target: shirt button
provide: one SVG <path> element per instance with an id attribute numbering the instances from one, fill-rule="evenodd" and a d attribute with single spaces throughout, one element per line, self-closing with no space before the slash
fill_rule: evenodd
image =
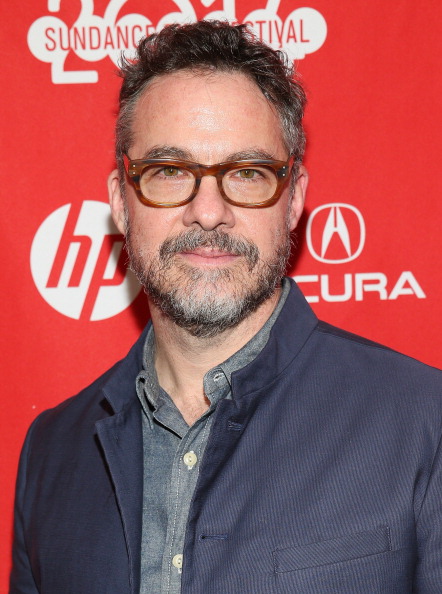
<path id="1" fill-rule="evenodd" d="M 191 451 L 186 453 L 183 457 L 183 461 L 189 470 L 193 468 L 197 462 L 197 457 L 193 450 Z"/>
<path id="2" fill-rule="evenodd" d="M 178 554 L 173 557 L 172 562 L 173 566 L 179 570 L 183 569 L 182 568 L 183 562 L 183 556 L 182 554 Z"/>
<path id="3" fill-rule="evenodd" d="M 216 373 L 213 377 L 213 381 L 216 382 L 220 381 L 222 379 L 223 375 L 223 373 L 221 372 Z"/>

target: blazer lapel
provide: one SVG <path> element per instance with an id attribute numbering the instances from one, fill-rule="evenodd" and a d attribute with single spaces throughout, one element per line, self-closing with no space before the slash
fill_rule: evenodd
<path id="1" fill-rule="evenodd" d="M 142 520 L 143 458 L 141 420 L 140 407 L 135 399 L 132 404 L 110 417 L 97 421 L 96 426 L 98 436 L 102 446 L 114 486 L 118 505 L 121 516 L 128 556 L 131 593 L 138 594 L 140 585 L 140 571 L 141 539 Z"/>

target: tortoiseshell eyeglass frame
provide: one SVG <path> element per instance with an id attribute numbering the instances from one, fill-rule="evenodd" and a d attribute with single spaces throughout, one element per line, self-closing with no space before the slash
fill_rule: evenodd
<path id="1" fill-rule="evenodd" d="M 185 205 L 192 201 L 198 192 L 202 177 L 207 176 L 214 176 L 217 180 L 219 191 L 223 199 L 229 204 L 246 208 L 263 208 L 275 204 L 280 197 L 287 181 L 294 162 L 293 156 L 287 161 L 260 159 L 243 160 L 224 162 L 212 165 L 205 165 L 189 161 L 165 158 L 131 160 L 125 155 L 125 166 L 127 174 L 140 200 L 147 205 L 157 208 L 173 208 Z M 174 167 L 189 171 L 195 176 L 195 185 L 190 195 L 184 200 L 177 202 L 155 202 L 143 195 L 140 185 L 140 179 L 145 168 L 151 165 L 169 167 Z M 222 184 L 223 176 L 229 171 L 240 169 L 252 169 L 256 167 L 265 167 L 274 171 L 277 182 L 274 194 L 266 200 L 256 203 L 234 201 L 225 194 Z"/>

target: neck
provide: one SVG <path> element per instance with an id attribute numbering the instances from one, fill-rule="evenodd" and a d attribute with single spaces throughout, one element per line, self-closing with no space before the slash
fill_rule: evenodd
<path id="1" fill-rule="evenodd" d="M 149 302 L 152 321 L 155 332 L 155 367 L 160 385 L 170 396 L 188 424 L 192 424 L 196 420 L 209 408 L 209 402 L 204 393 L 203 384 L 204 375 L 211 369 L 227 359 L 239 350 L 261 329 L 272 313 L 278 301 L 281 290 L 279 289 L 254 312 L 236 326 L 225 331 L 214 337 L 207 338 L 195 337 L 186 330 L 178 326 L 168 318 L 153 304 Z"/>

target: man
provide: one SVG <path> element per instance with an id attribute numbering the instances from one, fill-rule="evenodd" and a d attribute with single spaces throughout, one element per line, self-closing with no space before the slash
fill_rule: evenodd
<path id="1" fill-rule="evenodd" d="M 305 95 L 280 55 L 254 39 L 245 27 L 203 22 L 168 28 L 140 43 L 136 62 L 123 64 L 117 139 L 118 168 L 108 179 L 113 220 L 126 238 L 131 265 L 146 289 L 152 320 L 127 357 L 80 394 L 39 417 L 31 427 L 23 451 L 18 479 L 12 593 L 189 593 L 196 594 L 325 593 L 442 593 L 442 467 L 439 448 L 442 420 L 441 373 L 373 343 L 319 322 L 292 281 L 282 278 L 290 250 L 290 234 L 301 216 L 308 176 L 301 162 L 305 143 L 301 126 Z"/>

